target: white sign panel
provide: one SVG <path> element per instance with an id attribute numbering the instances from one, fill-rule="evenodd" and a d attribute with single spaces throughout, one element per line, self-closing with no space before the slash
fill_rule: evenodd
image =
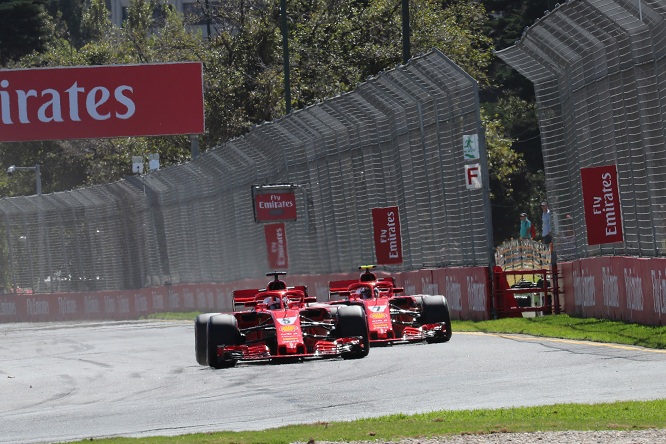
<path id="1" fill-rule="evenodd" d="M 149 165 L 149 169 L 150 171 L 154 171 L 159 170 L 160 165 L 159 164 L 159 153 L 150 153 L 152 154 L 148 154 Z"/>
<path id="2" fill-rule="evenodd" d="M 463 135 L 463 151 L 465 160 L 476 160 L 480 158 L 479 147 L 479 141 L 478 134 L 472 134 L 470 135 Z"/>
<path id="3" fill-rule="evenodd" d="M 143 156 L 132 156 L 132 172 L 135 174 L 143 174 L 144 166 L 144 160 Z"/>
<path id="4" fill-rule="evenodd" d="M 482 188 L 481 173 L 481 169 L 479 164 L 470 164 L 465 166 L 465 178 L 466 188 L 469 190 L 473 190 Z"/>

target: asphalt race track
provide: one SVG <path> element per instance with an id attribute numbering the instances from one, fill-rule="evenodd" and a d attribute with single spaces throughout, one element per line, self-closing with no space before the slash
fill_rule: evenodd
<path id="1" fill-rule="evenodd" d="M 195 363 L 193 322 L 138 321 L 119 323 L 36 324 L 0 324 L 0 443 L 41 443 L 113 436 L 169 435 L 221 430 L 253 430 L 298 423 L 344 420 L 395 413 L 413 413 L 449 409 L 494 408 L 572 402 L 593 402 L 666 398 L 666 384 L 658 384 L 666 369 L 666 353 L 634 347 L 614 346 L 516 336 L 455 333 L 447 344 L 414 344 L 372 349 L 366 359 L 347 361 L 337 359 L 291 364 L 242 364 L 233 369 L 214 370 Z"/>

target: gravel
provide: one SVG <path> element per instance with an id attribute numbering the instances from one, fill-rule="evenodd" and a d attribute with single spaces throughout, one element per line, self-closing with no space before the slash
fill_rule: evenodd
<path id="1" fill-rule="evenodd" d="M 452 436 L 420 439 L 416 438 L 409 438 L 396 441 L 363 441 L 351 442 L 345 444 L 509 444 L 542 444 L 546 443 L 567 444 L 597 444 L 601 443 L 624 444 L 650 444 L 666 442 L 666 429 L 647 429 L 643 430 L 621 431 L 572 431 L 550 432 L 514 433 L 468 434 Z M 322 441 L 311 441 L 307 444 L 341 444 Z"/>

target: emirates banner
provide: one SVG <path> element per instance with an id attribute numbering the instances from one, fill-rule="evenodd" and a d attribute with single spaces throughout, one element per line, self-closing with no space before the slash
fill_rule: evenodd
<path id="1" fill-rule="evenodd" d="M 271 269 L 288 269 L 288 257 L 286 231 L 285 224 L 283 223 L 276 223 L 274 224 L 268 224 L 264 225 L 264 230 L 267 248 L 268 264 Z"/>
<path id="2" fill-rule="evenodd" d="M 400 226 L 398 207 L 377 208 L 372 208 L 372 214 L 375 249 L 377 264 L 398 264 L 403 262 L 402 253 Z"/>
<path id="3" fill-rule="evenodd" d="M 288 191 L 282 191 L 280 192 L 271 192 L 257 193 L 253 195 L 254 200 L 255 222 L 261 222 L 286 221 L 293 221 L 297 220 L 296 200 L 294 192 Z"/>
<path id="4" fill-rule="evenodd" d="M 598 167 L 586 168 L 581 168 L 581 177 L 588 245 L 596 245 L 623 241 L 622 222 L 617 171 L 616 164 Z"/>
<path id="5" fill-rule="evenodd" d="M 47 68 L 0 70 L 0 142 L 74 139 L 185 134 L 198 134 L 204 132 L 203 80 L 202 64 L 198 62 L 178 63 Z"/>

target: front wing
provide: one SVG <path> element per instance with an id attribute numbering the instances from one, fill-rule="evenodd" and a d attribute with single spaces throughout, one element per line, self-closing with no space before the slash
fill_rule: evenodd
<path id="1" fill-rule="evenodd" d="M 271 354 L 268 346 L 264 345 L 238 345 L 230 346 L 220 345 L 216 348 L 218 357 L 227 360 L 248 361 L 302 358 L 313 358 L 336 357 L 340 356 L 344 353 L 352 352 L 356 349 L 364 347 L 362 338 L 358 337 L 350 337 L 348 338 L 340 338 L 333 341 L 319 341 L 315 344 L 313 353 L 299 353 L 297 349 L 287 349 L 287 353 L 279 354 Z"/>

